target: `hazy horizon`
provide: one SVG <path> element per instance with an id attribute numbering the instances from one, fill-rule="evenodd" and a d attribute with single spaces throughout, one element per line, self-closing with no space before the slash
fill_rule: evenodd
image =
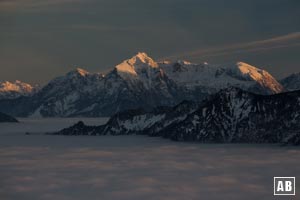
<path id="1" fill-rule="evenodd" d="M 156 60 L 168 59 L 173 60 L 182 59 L 197 63 L 206 62 L 217 64 L 242 61 L 266 70 L 277 78 L 282 78 L 292 73 L 299 72 L 300 28 L 300 2 L 296 0 L 267 0 L 261 1 L 257 0 L 241 2 L 237 0 L 159 0 L 148 1 L 128 0 L 38 0 L 2 0 L 0 4 L 0 81 L 6 80 L 10 81 L 19 80 L 33 84 L 44 84 L 53 78 L 62 75 L 78 66 L 91 72 L 104 72 L 139 52 L 145 52 Z"/>

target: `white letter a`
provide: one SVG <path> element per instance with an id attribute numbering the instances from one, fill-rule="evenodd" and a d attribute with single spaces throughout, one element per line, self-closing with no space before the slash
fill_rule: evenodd
<path id="1" fill-rule="evenodd" d="M 284 192 L 284 190 L 283 181 L 278 181 L 277 190 L 277 192 L 281 192 L 279 191 Z"/>

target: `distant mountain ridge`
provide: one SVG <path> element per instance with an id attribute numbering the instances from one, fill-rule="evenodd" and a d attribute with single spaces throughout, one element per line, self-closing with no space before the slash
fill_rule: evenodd
<path id="1" fill-rule="evenodd" d="M 131 110 L 115 114 L 105 125 L 99 126 L 87 126 L 80 122 L 71 127 L 62 130 L 54 134 L 63 135 L 115 135 L 138 134 L 153 136 L 159 136 L 179 141 L 195 141 L 209 143 L 286 143 L 300 145 L 300 91 L 290 92 L 266 96 L 250 93 L 234 87 L 230 87 L 222 90 L 200 103 L 184 102 L 172 108 L 159 109 L 149 112 L 141 110 Z"/>
<path id="2" fill-rule="evenodd" d="M 210 65 L 206 63 L 202 64 L 194 64 L 186 61 L 168 62 L 156 62 L 145 53 L 139 53 L 129 59 L 122 62 L 106 74 L 97 73 L 93 74 L 79 68 L 70 72 L 63 76 L 54 79 L 32 96 L 27 97 L 25 96 L 12 100 L 0 100 L 0 111 L 17 116 L 28 117 L 26 116 L 43 117 L 71 117 L 80 116 L 93 117 L 110 116 L 118 112 L 130 109 L 142 108 L 146 111 L 158 106 L 173 106 L 184 100 L 200 101 L 224 88 L 232 86 L 240 88 L 244 90 L 260 94 L 275 94 L 284 91 L 282 85 L 266 71 L 242 62 L 224 66 Z"/>
<path id="3" fill-rule="evenodd" d="M 292 91 L 296 90 L 300 90 L 300 72 L 298 73 L 291 74 L 290 76 L 289 76 L 281 80 L 280 81 L 280 82 L 287 90 Z"/>

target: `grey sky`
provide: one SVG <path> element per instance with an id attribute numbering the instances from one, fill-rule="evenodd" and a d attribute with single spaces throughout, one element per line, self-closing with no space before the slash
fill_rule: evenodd
<path id="1" fill-rule="evenodd" d="M 13 80 L 18 79 L 26 82 L 43 84 L 53 78 L 79 66 L 92 72 L 106 71 L 110 68 L 139 51 L 145 51 L 155 59 L 169 58 L 174 59 L 184 59 L 195 62 L 225 63 L 227 62 L 244 61 L 267 70 L 276 77 L 280 78 L 294 72 L 299 72 L 300 50 L 300 0 L 153 0 L 149 1 L 135 0 L 0 0 L 0 80 Z"/>

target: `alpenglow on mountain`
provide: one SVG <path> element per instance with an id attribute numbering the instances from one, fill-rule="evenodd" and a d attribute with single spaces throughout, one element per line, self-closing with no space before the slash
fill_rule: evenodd
<path id="1" fill-rule="evenodd" d="M 117 112 L 130 109 L 141 108 L 148 110 L 158 106 L 173 106 L 184 100 L 200 101 L 224 88 L 231 86 L 237 87 L 241 89 L 259 94 L 273 94 L 282 92 L 284 89 L 268 72 L 242 62 L 224 66 L 205 64 L 195 64 L 184 61 L 170 62 L 157 62 L 144 53 L 139 53 L 129 59 L 122 62 L 106 74 L 97 73 L 93 74 L 79 68 L 72 71 L 63 76 L 54 79 L 32 96 L 28 97 L 23 97 L 13 100 L 0 100 L 0 111 L 16 116 L 55 117 L 62 117 L 85 116 L 91 117 L 110 116 Z"/>
<path id="2" fill-rule="evenodd" d="M 14 99 L 23 96 L 30 96 L 39 89 L 35 87 L 34 87 L 27 83 L 22 82 L 18 80 L 14 81 L 16 82 L 11 82 L 7 81 L 3 82 L 0 82 L 0 99 Z"/>

